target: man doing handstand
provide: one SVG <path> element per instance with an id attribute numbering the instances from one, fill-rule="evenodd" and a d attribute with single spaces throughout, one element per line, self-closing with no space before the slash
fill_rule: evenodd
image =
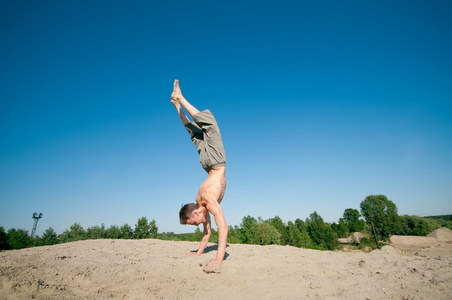
<path id="1" fill-rule="evenodd" d="M 220 272 L 221 265 L 224 258 L 227 240 L 228 229 L 222 209 L 220 205 L 224 195 L 226 187 L 225 171 L 226 159 L 225 153 L 219 129 L 214 117 L 209 110 L 199 111 L 186 100 L 182 95 L 178 80 L 175 80 L 173 92 L 171 96 L 171 102 L 175 107 L 184 126 L 189 133 L 192 141 L 196 147 L 200 157 L 201 164 L 208 174 L 207 179 L 202 183 L 200 187 L 194 203 L 187 204 L 181 208 L 179 215 L 181 224 L 198 225 L 203 223 L 203 235 L 200 246 L 197 252 L 190 255 L 201 255 L 203 252 L 209 240 L 211 233 L 211 221 L 209 213 L 213 215 L 216 224 L 218 228 L 218 247 L 216 259 L 208 263 L 204 269 L 206 273 Z M 194 122 L 190 122 L 188 118 L 182 110 L 181 105 L 192 118 Z"/>

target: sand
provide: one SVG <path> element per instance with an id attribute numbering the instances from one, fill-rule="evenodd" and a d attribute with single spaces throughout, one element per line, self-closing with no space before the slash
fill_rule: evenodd
<path id="1" fill-rule="evenodd" d="M 287 246 L 265 246 L 230 244 L 227 248 L 227 257 L 223 264 L 221 274 L 204 274 L 201 266 L 216 256 L 216 245 L 210 244 L 203 256 L 187 256 L 188 252 L 197 248 L 198 243 L 166 241 L 151 239 L 140 240 L 89 240 L 57 245 L 2 252 L 0 254 L 0 299 L 225 299 L 452 299 L 452 244 L 440 240 L 438 246 L 429 246 L 410 254 L 405 254 L 396 247 L 387 246 L 369 253 L 360 252 L 322 251 L 303 249 Z M 434 249 L 443 249 L 437 253 Z"/>

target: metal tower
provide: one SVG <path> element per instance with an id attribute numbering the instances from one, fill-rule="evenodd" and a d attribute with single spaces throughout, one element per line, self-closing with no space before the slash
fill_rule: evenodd
<path id="1" fill-rule="evenodd" d="M 37 213 L 33 213 L 33 214 L 32 218 L 34 219 L 34 223 L 31 235 L 32 238 L 34 238 L 36 233 L 37 224 L 39 219 L 42 218 L 43 214 L 41 213 L 38 215 Z"/>

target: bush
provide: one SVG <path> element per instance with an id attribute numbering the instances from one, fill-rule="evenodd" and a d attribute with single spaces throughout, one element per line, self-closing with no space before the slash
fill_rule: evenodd
<path id="1" fill-rule="evenodd" d="M 4 228 L 0 226 L 0 251 L 3 250 L 9 250 L 11 247 L 8 242 L 8 238 Z"/>
<path id="2" fill-rule="evenodd" d="M 417 216 L 405 215 L 401 217 L 402 221 L 402 231 L 398 234 L 406 235 L 425 236 L 431 232 L 441 227 L 441 223 L 437 220 L 429 219 Z"/>
<path id="3" fill-rule="evenodd" d="M 23 229 L 15 229 L 13 228 L 7 231 L 7 243 L 10 245 L 11 249 L 19 249 L 26 248 L 32 246 L 32 238 L 28 235 L 28 231 L 27 231 Z"/>

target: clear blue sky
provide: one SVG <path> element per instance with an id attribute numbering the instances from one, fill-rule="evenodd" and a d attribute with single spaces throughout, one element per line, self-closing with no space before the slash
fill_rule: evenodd
<path id="1" fill-rule="evenodd" d="M 38 225 L 38 235 L 51 226 L 59 234 L 77 221 L 85 228 L 96 225 L 135 225 L 140 216 L 155 219 L 160 231 L 192 232 L 196 227 L 178 225 L 178 211 L 182 204 L 194 201 L 198 188 L 207 175 L 199 164 L 197 153 L 170 102 L 173 80 L 179 78 L 184 96 L 199 109 L 209 108 L 215 115 L 220 126 L 226 150 L 228 187 L 222 205 L 229 225 L 239 225 L 244 216 L 268 218 L 279 216 L 285 221 L 305 219 L 315 210 L 328 222 L 337 222 L 347 208 L 359 209 L 359 203 L 370 194 L 384 194 L 397 205 L 399 214 L 434 215 L 452 214 L 452 1 L 56 1 L 18 1 L 0 2 L 0 227 L 32 229 L 34 211 L 45 215 Z"/>

